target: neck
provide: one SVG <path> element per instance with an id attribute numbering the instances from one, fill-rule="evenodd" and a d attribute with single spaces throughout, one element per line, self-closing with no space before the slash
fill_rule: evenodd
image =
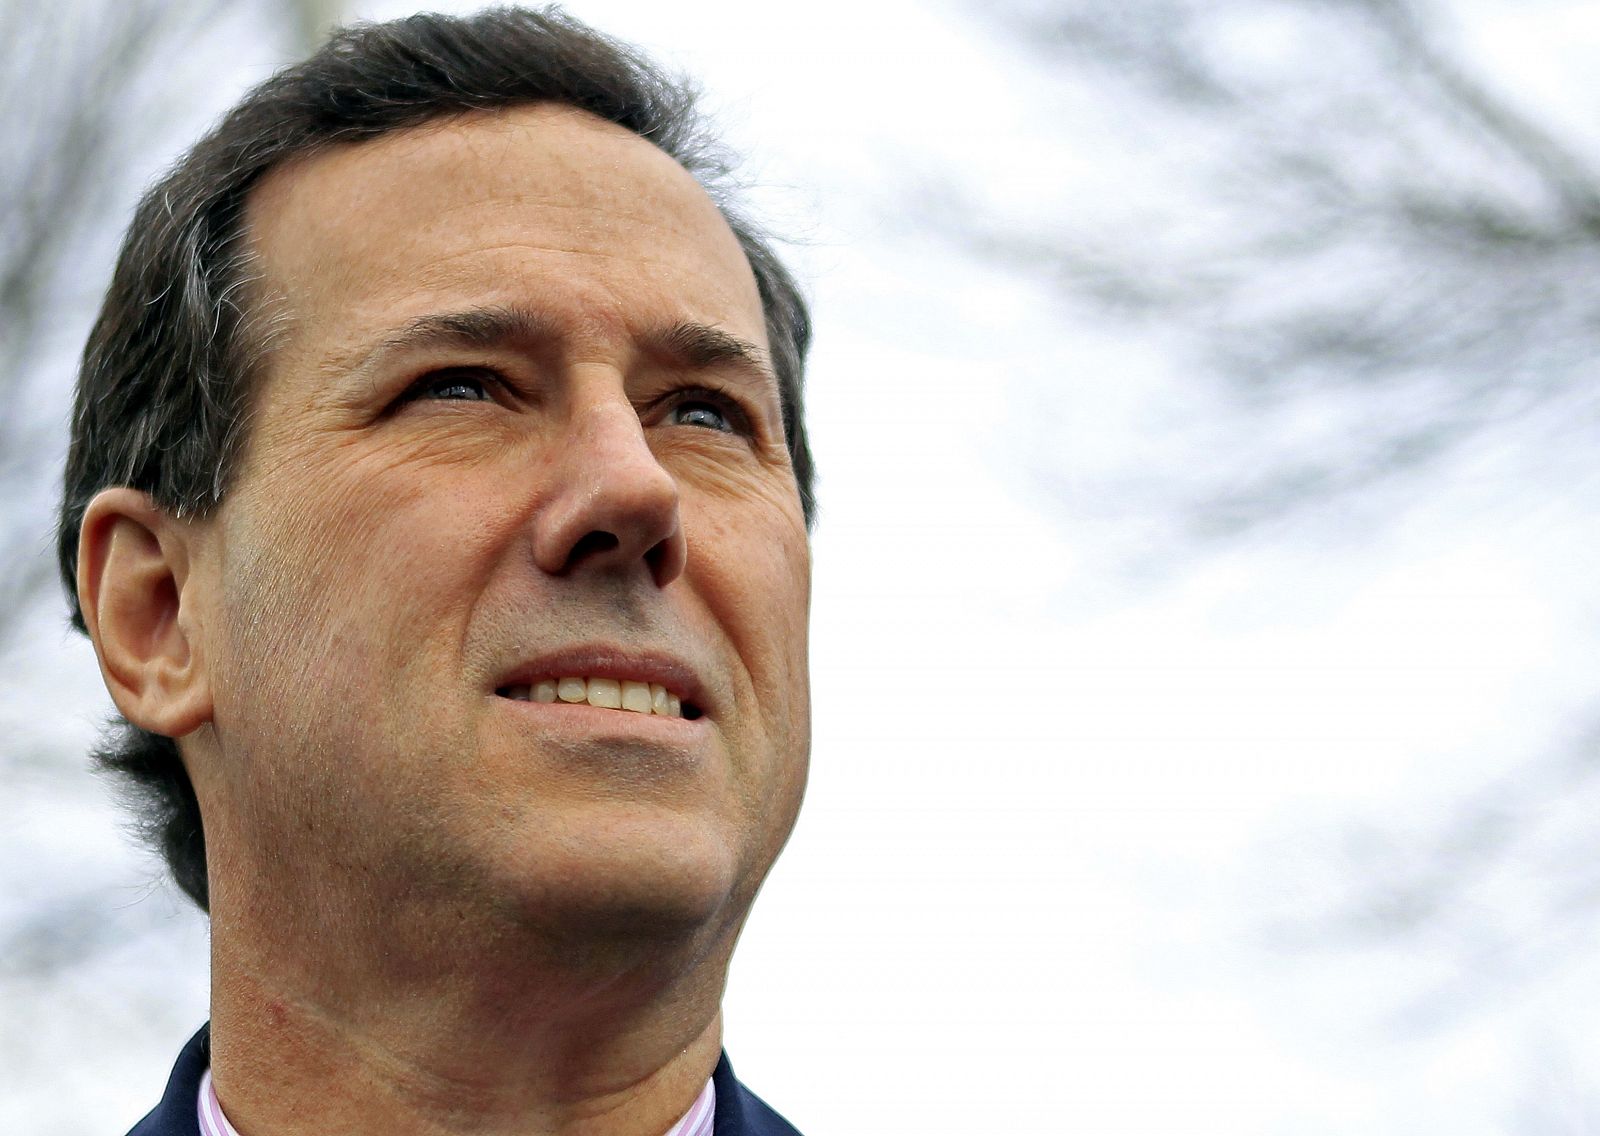
<path id="1" fill-rule="evenodd" d="M 213 909 L 212 1071 L 216 1091 L 230 1119 L 244 1136 L 290 1136 L 316 1132 L 451 1134 L 660 1136 L 689 1108 L 715 1066 L 721 1046 L 720 1002 L 728 950 L 692 942 L 606 943 L 589 950 L 463 934 L 436 956 L 397 964 L 392 944 L 318 952 L 255 933 Z M 318 956 L 333 955 L 333 965 L 317 965 Z"/>

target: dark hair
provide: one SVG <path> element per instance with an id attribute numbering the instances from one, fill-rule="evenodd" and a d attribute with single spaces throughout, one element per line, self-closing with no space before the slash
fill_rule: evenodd
<path id="1" fill-rule="evenodd" d="M 342 29 L 308 60 L 282 70 L 252 91 L 144 196 L 130 226 L 101 312 L 87 343 L 77 387 L 58 530 L 58 556 L 75 627 L 86 630 L 75 584 L 79 533 L 87 503 L 102 487 L 128 485 L 177 515 L 205 516 L 223 500 L 244 441 L 250 380 L 265 343 L 249 299 L 254 277 L 243 231 L 247 195 L 263 175 L 288 159 L 335 144 L 360 141 L 461 113 L 545 102 L 572 106 L 629 129 L 677 160 L 711 193 L 743 248 L 758 284 L 775 372 L 780 383 L 786 439 L 808 525 L 814 516 L 813 471 L 802 416 L 802 370 L 811 330 L 807 308 L 794 280 L 761 234 L 726 200 L 730 162 L 704 131 L 690 84 L 664 74 L 640 55 L 558 11 L 504 8 L 460 18 L 429 14 Z M 126 778 L 144 837 L 161 852 L 179 886 L 204 909 L 208 908 L 205 842 L 198 804 L 175 742 L 117 719 L 95 756 L 98 766 Z"/>

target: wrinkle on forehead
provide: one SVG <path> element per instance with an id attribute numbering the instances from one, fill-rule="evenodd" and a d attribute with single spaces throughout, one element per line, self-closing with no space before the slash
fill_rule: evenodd
<path id="1" fill-rule="evenodd" d="M 411 304 L 412 316 L 438 305 L 429 294 L 475 288 L 479 302 L 509 302 L 560 277 L 547 270 L 565 256 L 614 265 L 617 273 L 650 273 L 663 296 L 690 290 L 673 275 L 693 274 L 695 296 L 717 308 L 757 318 L 744 337 L 766 343 L 759 294 L 744 250 L 710 197 L 689 172 L 653 144 L 612 123 L 567 107 L 529 106 L 456 116 L 368 141 L 331 147 L 297 159 L 270 173 L 251 195 L 247 215 L 253 246 L 263 260 L 267 282 L 299 324 L 330 323 L 343 329 L 378 315 L 392 328 L 396 308 Z M 616 306 L 603 292 L 570 297 L 594 318 Z M 700 323 L 723 323 L 699 313 Z M 528 270 L 528 289 L 517 277 Z"/>
<path id="2" fill-rule="evenodd" d="M 565 226 L 578 219 L 582 246 L 550 250 L 614 255 L 627 244 L 619 232 L 635 225 L 667 230 L 703 243 L 716 230 L 722 246 L 742 262 L 743 251 L 712 199 L 690 173 L 659 148 L 622 127 L 573 108 L 537 105 L 453 116 L 369 140 L 327 147 L 293 159 L 267 174 L 251 194 L 246 214 L 250 229 L 270 249 L 279 230 L 290 229 L 333 242 L 324 252 L 346 245 L 366 227 L 355 222 L 384 207 L 408 216 L 416 228 L 385 234 L 385 240 L 365 242 L 364 251 L 379 252 L 406 243 L 408 236 L 458 229 L 457 214 L 471 210 L 482 225 L 485 210 L 544 210 L 563 215 Z M 489 233 L 477 233 L 475 247 L 492 247 Z"/>

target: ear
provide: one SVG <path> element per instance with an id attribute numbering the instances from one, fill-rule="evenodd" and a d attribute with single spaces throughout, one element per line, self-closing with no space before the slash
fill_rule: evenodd
<path id="1" fill-rule="evenodd" d="M 123 487 L 100 491 L 88 504 L 80 531 L 77 583 L 80 605 L 108 688 L 119 711 L 132 723 L 156 734 L 177 738 L 191 732 L 212 718 L 212 697 L 198 636 L 197 593 L 190 572 L 199 536 L 198 527 L 157 507 L 145 493 Z"/>

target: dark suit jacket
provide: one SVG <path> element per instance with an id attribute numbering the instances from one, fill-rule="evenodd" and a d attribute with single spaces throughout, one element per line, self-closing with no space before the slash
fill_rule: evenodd
<path id="1" fill-rule="evenodd" d="M 161 1101 L 127 1136 L 199 1136 L 197 1105 L 200 1082 L 209 1064 L 209 1028 L 207 1024 L 192 1038 L 180 1054 Z M 714 1136 L 799 1136 L 796 1130 L 761 1100 L 737 1082 L 724 1052 L 713 1074 L 716 1095 Z"/>

